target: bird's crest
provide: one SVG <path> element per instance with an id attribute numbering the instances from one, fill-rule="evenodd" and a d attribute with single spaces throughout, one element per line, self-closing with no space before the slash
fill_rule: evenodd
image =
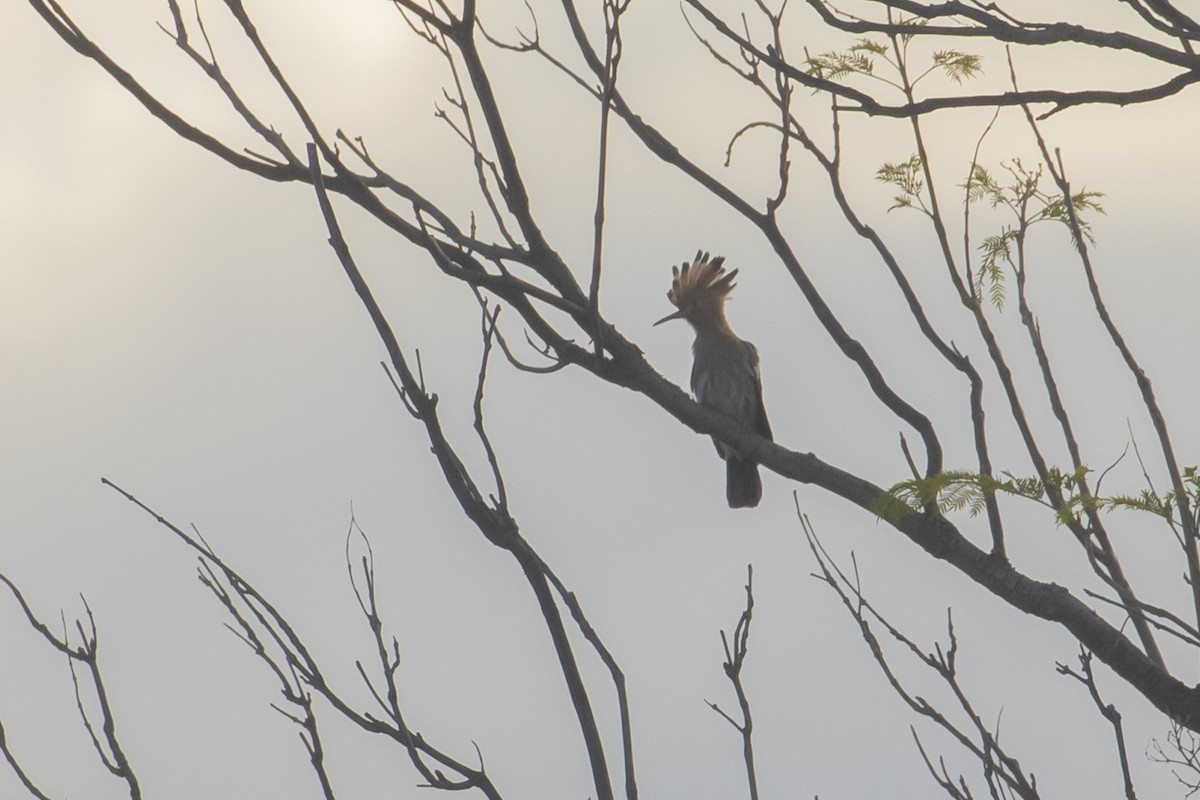
<path id="1" fill-rule="evenodd" d="M 711 297 L 715 301 L 724 300 L 735 286 L 734 280 L 738 273 L 737 269 L 725 273 L 723 255 L 710 259 L 708 252 L 698 251 L 692 262 L 686 262 L 680 267 L 673 267 L 673 277 L 672 286 L 667 295 L 670 302 L 678 308 L 682 309 L 688 304 L 698 299 Z"/>

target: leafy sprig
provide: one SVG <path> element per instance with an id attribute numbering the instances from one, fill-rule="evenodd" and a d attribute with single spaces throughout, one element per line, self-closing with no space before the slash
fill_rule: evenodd
<path id="1" fill-rule="evenodd" d="M 844 51 L 829 51 L 806 58 L 807 72 L 817 77 L 830 80 L 842 79 L 855 74 L 876 77 L 874 57 L 883 57 L 890 65 L 889 50 L 886 45 L 864 37 Z"/>
<path id="2" fill-rule="evenodd" d="M 893 205 L 889 207 L 888 211 L 900 208 L 915 208 L 928 215 L 932 214 L 924 203 L 923 194 L 925 186 L 922 159 L 914 154 L 908 160 L 898 163 L 885 162 L 876 172 L 876 180 L 896 186 L 901 192 L 893 198 Z"/>
<path id="3" fill-rule="evenodd" d="M 1077 247 L 1064 196 L 1050 194 L 1039 188 L 1043 169 L 1028 170 L 1018 158 L 1000 165 L 1010 178 L 1004 183 L 980 164 L 974 164 L 962 188 L 966 189 L 966 203 L 987 202 L 991 208 L 1005 208 L 1011 212 L 1014 222 L 1003 226 L 999 233 L 985 237 L 978 248 L 982 256 L 982 262 L 973 282 L 977 296 L 987 294 L 993 305 L 1001 309 L 1006 296 L 1006 266 L 1015 271 L 1023 269 L 1022 259 L 1013 252 L 1019 250 L 1030 227 L 1041 222 L 1057 222 L 1071 229 L 1073 244 Z M 1089 216 L 1094 213 L 1105 213 L 1099 199 L 1104 196 L 1102 192 L 1084 189 L 1072 195 L 1071 202 L 1079 228 L 1090 244 L 1095 244 Z"/>
<path id="4" fill-rule="evenodd" d="M 840 51 L 826 51 L 806 59 L 806 67 L 809 74 L 828 80 L 839 80 L 854 75 L 860 75 L 884 82 L 903 92 L 904 87 L 899 79 L 902 61 L 907 62 L 907 49 L 914 36 L 909 32 L 898 37 L 899 54 L 891 44 L 865 37 L 858 39 L 850 47 Z M 930 57 L 929 65 L 908 84 L 910 89 L 930 74 L 939 71 L 952 81 L 961 84 L 964 80 L 976 77 L 983 72 L 983 61 L 981 56 L 956 50 L 936 50 Z M 897 80 L 876 71 L 876 60 L 885 62 L 897 76 Z M 907 19 L 902 22 L 914 25 L 925 24 L 925 20 Z"/>
<path id="5" fill-rule="evenodd" d="M 1092 495 L 1081 490 L 1084 479 L 1091 470 L 1086 465 L 1069 472 L 1053 467 L 1047 470 L 1046 478 L 1017 476 L 1005 471 L 1000 478 L 967 470 L 950 470 L 925 478 L 918 478 L 897 483 L 884 493 L 876 503 L 875 512 L 882 518 L 892 521 L 904 513 L 924 510 L 932 505 L 941 514 L 966 511 L 973 517 L 985 510 L 987 498 L 997 494 L 1006 494 L 1035 501 L 1055 511 L 1057 524 L 1069 522 L 1081 511 L 1093 507 L 1100 501 Z M 1051 503 L 1048 487 L 1053 487 L 1064 502 L 1060 508 Z"/>
<path id="6" fill-rule="evenodd" d="M 1178 523 L 1178 497 L 1174 489 L 1160 494 L 1149 488 L 1137 494 L 1124 494 L 1104 497 L 1084 490 L 1085 477 L 1093 471 L 1085 465 L 1070 471 L 1050 467 L 1044 480 L 1036 476 L 1017 476 L 1007 471 L 997 477 L 966 470 L 948 470 L 927 478 L 918 478 L 897 483 L 876 499 L 873 509 L 878 516 L 893 523 L 905 514 L 924 511 L 931 506 L 942 514 L 966 511 L 973 518 L 985 510 L 987 497 L 1001 494 L 1028 499 L 1054 510 L 1057 525 L 1067 524 L 1085 513 L 1096 511 L 1132 510 L 1151 514 L 1166 520 L 1173 526 Z M 1183 471 L 1184 491 L 1194 514 L 1200 519 L 1200 466 L 1188 466 Z M 1055 505 L 1051 500 L 1052 495 L 1061 498 L 1061 505 Z"/>

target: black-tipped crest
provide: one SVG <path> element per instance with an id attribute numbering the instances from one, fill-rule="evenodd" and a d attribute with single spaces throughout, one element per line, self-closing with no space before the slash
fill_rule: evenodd
<path id="1" fill-rule="evenodd" d="M 698 251 L 692 262 L 684 262 L 681 267 L 673 267 L 673 278 L 672 287 L 666 295 L 672 304 L 681 309 L 695 302 L 707 300 L 718 302 L 724 300 L 736 285 L 734 281 L 738 273 L 737 268 L 726 274 L 723 255 L 711 258 L 708 252 Z"/>

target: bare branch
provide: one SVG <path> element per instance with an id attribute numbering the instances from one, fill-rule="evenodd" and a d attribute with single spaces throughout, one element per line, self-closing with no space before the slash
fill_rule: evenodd
<path id="1" fill-rule="evenodd" d="M 1188 577 L 1197 621 L 1200 622 L 1200 526 L 1192 514 L 1181 471 L 1168 430 L 1166 421 L 1157 400 L 1150 380 L 1129 347 L 1108 310 L 1095 275 L 1086 239 L 1075 209 L 1072 191 L 1063 167 L 1060 153 L 1056 150 L 1053 158 L 1032 113 L 1024 106 L 1025 115 L 1050 173 L 1061 192 L 1068 222 L 1076 247 L 1097 315 L 1137 385 L 1159 441 L 1165 467 L 1169 475 L 1180 515 Z"/>
<path id="2" fill-rule="evenodd" d="M 1104 703 L 1099 693 L 1092 667 L 1092 654 L 1081 646 L 1079 657 L 1080 671 L 1076 671 L 1066 664 L 1058 663 L 1056 667 L 1059 673 L 1074 678 L 1086 686 L 1093 701 L 1103 717 L 1110 722 L 1113 728 L 1124 784 L 1124 793 L 1127 800 L 1136 800 L 1136 794 L 1133 784 L 1126 747 L 1121 715 L 1114 705 Z"/>
<path id="3" fill-rule="evenodd" d="M 1167 736 L 1167 746 L 1172 752 L 1168 754 L 1158 740 L 1152 740 L 1146 754 L 1148 759 L 1155 762 L 1170 765 L 1174 776 L 1187 792 L 1185 796 L 1189 798 L 1200 791 L 1200 736 L 1173 721 Z"/>
<path id="4" fill-rule="evenodd" d="M 753 570 L 751 565 L 747 565 L 746 605 L 735 627 L 730 647 L 730 638 L 723 629 L 721 635 L 725 656 L 723 666 L 726 676 L 733 686 L 740 710 L 741 722 L 737 721 L 712 701 L 706 701 L 709 706 L 726 720 L 739 732 L 743 743 L 743 757 L 751 800 L 755 800 L 759 797 L 752 739 L 753 723 L 750 704 L 742 679 L 742 671 L 748 651 L 748 640 L 754 605 L 752 585 Z"/>
<path id="5" fill-rule="evenodd" d="M 7 741 L 6 733 L 2 721 L 0 721 L 0 750 L 19 780 L 28 792 L 37 800 L 52 800 L 49 796 L 42 792 L 23 769 L 20 764 Z"/>
<path id="6" fill-rule="evenodd" d="M 537 599 L 556 651 L 589 755 L 598 800 L 612 800 L 613 794 L 602 743 L 592 707 L 559 612 L 552 596 L 540 561 L 524 541 L 504 506 L 487 503 L 442 431 L 436 412 L 437 396 L 427 394 L 410 369 L 388 322 L 352 257 L 324 188 L 315 145 L 310 143 L 308 150 L 310 171 L 325 223 L 330 233 L 330 243 L 383 341 L 401 383 L 420 415 L 445 478 L 465 513 L 491 543 L 511 553 L 520 565 Z"/>
<path id="7" fill-rule="evenodd" d="M 937 644 L 932 652 L 926 652 L 882 616 L 865 598 L 857 579 L 851 581 L 832 560 L 817 537 L 806 515 L 800 512 L 797 499 L 797 514 L 810 549 L 818 563 L 820 574 L 815 576 L 834 591 L 857 624 L 862 636 L 893 690 L 916 713 L 936 723 L 979 761 L 984 777 L 990 784 L 994 778 L 1007 790 L 1026 800 L 1037 798 L 1036 779 L 1025 773 L 1016 758 L 1009 756 L 1000 744 L 998 732 L 986 725 L 959 683 L 955 661 L 958 645 L 951 615 L 947 612 L 949 645 L 945 648 Z M 882 625 L 889 635 L 943 681 L 953 694 L 969 725 L 960 726 L 921 696 L 912 693 L 899 678 L 873 629 L 872 622 Z M 944 769 L 941 776 L 933 769 L 918 739 L 922 757 L 941 786 L 953 785 Z"/>
<path id="8" fill-rule="evenodd" d="M 703 0 L 684 0 L 688 5 L 698 11 L 714 29 L 749 55 L 799 84 L 843 98 L 851 103 L 839 107 L 876 116 L 912 118 L 943 109 L 978 107 L 1008 107 L 1046 103 L 1054 107 L 1043 116 L 1086 103 L 1123 105 L 1149 102 L 1173 95 L 1200 80 L 1199 62 L 1194 54 L 1183 52 L 1128 34 L 1100 32 L 1064 23 L 1046 25 L 1008 22 L 960 2 L 943 2 L 933 8 L 913 2 L 887 2 L 887 9 L 898 9 L 926 18 L 961 15 L 975 18 L 977 25 L 941 26 L 915 22 L 878 22 L 846 18 L 832 12 L 822 0 L 807 0 L 830 26 L 852 33 L 879 33 L 891 36 L 934 36 L 983 37 L 1019 44 L 1038 45 L 1073 42 L 1100 48 L 1130 50 L 1162 63 L 1177 66 L 1185 70 L 1164 83 L 1141 89 L 1121 91 L 1100 89 L 1076 91 L 1042 90 L 986 95 L 971 95 L 922 99 L 908 98 L 905 104 L 897 106 L 883 104 L 869 94 L 842 83 L 814 75 L 757 46 L 710 10 Z"/>

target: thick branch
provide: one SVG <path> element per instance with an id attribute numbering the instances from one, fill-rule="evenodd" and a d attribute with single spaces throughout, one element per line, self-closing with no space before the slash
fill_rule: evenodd
<path id="1" fill-rule="evenodd" d="M 991 593 L 1021 611 L 1061 625 L 1162 711 L 1192 729 L 1200 729 L 1200 690 L 1187 685 L 1157 665 L 1131 641 L 1062 585 L 1034 580 L 975 546 L 947 519 L 932 514 L 909 512 L 892 523 L 896 529 L 931 555 L 950 564 Z M 700 433 L 715 436 L 769 469 L 785 477 L 825 489 L 874 514 L 885 492 L 881 487 L 827 463 L 811 453 L 796 452 L 751 434 L 725 416 L 706 410 L 643 362 L 637 369 L 606 377 L 643 393 L 682 423 Z"/>
<path id="2" fill-rule="evenodd" d="M 1055 111 L 1078 105 L 1098 103 L 1124 105 L 1154 101 L 1172 95 L 1200 80 L 1200 58 L 1152 42 L 1123 34 L 1108 34 L 1065 24 L 1039 26 L 1036 30 L 998 24 L 996 30 L 984 27 L 954 27 L 847 20 L 829 11 L 820 0 L 808 0 L 831 26 L 853 33 L 878 33 L 891 35 L 993 37 L 1001 41 L 1026 44 L 1051 44 L 1070 41 L 1097 46 L 1133 50 L 1163 63 L 1180 67 L 1186 70 L 1166 82 L 1149 87 L 1124 91 L 1097 89 L 1066 91 L 1050 89 L 1008 92 L 997 94 L 929 98 L 897 106 L 881 103 L 871 94 L 847 85 L 815 75 L 784 60 L 773 50 L 760 48 L 719 17 L 700 0 L 685 0 L 719 32 L 748 55 L 795 81 L 815 90 L 824 91 L 853 103 L 845 108 L 864 112 L 873 116 L 912 117 L 942 109 L 972 107 L 1015 107 L 1023 104 L 1050 103 Z M 909 11 L 912 4 L 890 3 Z M 962 6 L 961 2 L 940 4 Z"/>

